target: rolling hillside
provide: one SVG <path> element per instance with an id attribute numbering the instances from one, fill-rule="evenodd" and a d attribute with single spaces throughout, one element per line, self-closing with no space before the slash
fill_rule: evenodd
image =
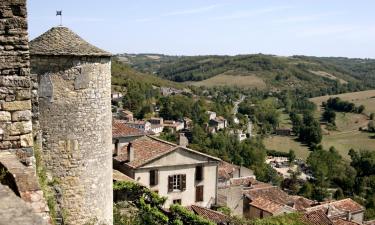
<path id="1" fill-rule="evenodd" d="M 119 54 L 120 60 L 129 64 L 135 69 L 139 71 L 151 73 L 163 78 L 177 82 L 187 82 L 194 85 L 215 86 L 219 86 L 225 84 L 231 86 L 237 86 L 263 89 L 264 85 L 271 90 L 300 89 L 305 91 L 324 92 L 330 92 L 330 89 L 346 88 L 345 91 L 352 91 L 368 89 L 375 87 L 375 60 L 365 59 L 331 58 L 325 58 L 301 56 L 283 57 L 259 54 L 253 55 L 221 56 L 170 56 L 154 54 Z M 241 76 L 241 78 L 236 79 L 236 76 Z"/>

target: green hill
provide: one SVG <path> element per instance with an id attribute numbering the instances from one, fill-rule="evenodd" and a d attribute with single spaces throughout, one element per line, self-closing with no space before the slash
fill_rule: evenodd
<path id="1" fill-rule="evenodd" d="M 160 78 L 156 76 L 146 73 L 140 72 L 134 69 L 129 65 L 125 63 L 120 61 L 115 57 L 112 61 L 112 85 L 114 89 L 120 89 L 126 85 L 130 81 L 138 83 L 142 83 L 144 85 L 151 85 L 159 87 L 163 86 L 168 87 L 175 87 L 173 88 L 181 89 L 185 87 L 185 85 L 168 80 Z"/>
<path id="2" fill-rule="evenodd" d="M 187 82 L 194 85 L 214 86 L 227 85 L 232 86 L 268 88 L 272 90 L 299 89 L 307 92 L 312 91 L 326 93 L 333 89 L 337 92 L 352 91 L 368 89 L 375 87 L 375 60 L 367 59 L 331 58 L 325 58 L 302 56 L 283 57 L 259 54 L 251 55 L 223 56 L 169 56 L 157 54 L 120 54 L 119 58 L 138 71 L 147 72 L 172 81 L 179 82 Z M 233 76 L 243 76 L 238 79 L 233 79 Z M 342 91 L 337 90 L 341 88 L 346 89 Z"/>

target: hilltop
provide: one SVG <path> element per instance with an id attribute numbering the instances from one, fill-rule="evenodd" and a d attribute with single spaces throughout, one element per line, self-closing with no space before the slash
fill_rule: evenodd
<path id="1" fill-rule="evenodd" d="M 159 54 L 120 54 L 119 59 L 138 71 L 150 73 L 162 78 L 177 82 L 184 82 L 195 85 L 202 86 L 222 86 L 222 85 L 275 90 L 283 90 L 302 89 L 307 92 L 310 91 L 328 90 L 334 88 L 345 87 L 351 91 L 375 88 L 375 60 L 369 59 L 332 58 L 301 56 L 281 57 L 281 56 L 257 54 L 249 55 L 223 56 L 212 55 L 202 56 L 171 56 Z"/>

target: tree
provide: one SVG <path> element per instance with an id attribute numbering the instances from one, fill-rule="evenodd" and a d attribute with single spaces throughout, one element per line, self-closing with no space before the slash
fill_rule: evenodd
<path id="1" fill-rule="evenodd" d="M 293 163 L 296 158 L 295 151 L 291 149 L 289 151 L 289 159 L 290 163 Z"/>
<path id="2" fill-rule="evenodd" d="M 326 109 L 322 115 L 324 121 L 326 121 L 331 124 L 334 125 L 335 125 L 336 114 L 333 110 L 328 108 L 329 109 Z"/>
<path id="3" fill-rule="evenodd" d="M 374 121 L 370 121 L 368 124 L 368 131 L 371 132 L 375 132 L 375 122 Z"/>

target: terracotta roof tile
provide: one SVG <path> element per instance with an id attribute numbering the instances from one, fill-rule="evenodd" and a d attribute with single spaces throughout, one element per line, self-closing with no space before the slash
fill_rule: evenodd
<path id="1" fill-rule="evenodd" d="M 217 211 L 216 211 L 206 208 L 194 205 L 190 206 L 187 208 L 192 211 L 196 214 L 215 223 L 226 222 L 228 221 L 228 217 L 224 214 Z"/>
<path id="2" fill-rule="evenodd" d="M 316 204 L 316 202 L 312 200 L 305 198 L 301 196 L 291 196 L 294 200 L 294 208 L 299 211 L 303 211 L 307 208 L 311 207 L 312 205 Z"/>
<path id="3" fill-rule="evenodd" d="M 219 178 L 224 179 L 229 179 L 233 177 L 233 172 L 238 169 L 239 169 L 239 166 L 223 161 L 221 161 L 218 167 L 218 172 Z"/>
<path id="4" fill-rule="evenodd" d="M 251 199 L 255 199 L 260 197 L 265 198 L 284 205 L 288 205 L 292 207 L 294 203 L 294 199 L 286 193 L 279 188 L 274 186 L 269 186 L 271 187 L 267 187 L 254 189 L 243 190 L 244 194 Z"/>
<path id="5" fill-rule="evenodd" d="M 127 145 L 123 146 L 120 150 L 117 157 L 114 158 L 119 161 L 126 162 L 127 165 L 131 167 L 136 168 L 143 165 L 148 162 L 174 150 L 177 146 L 177 145 L 159 140 L 148 136 L 144 136 L 135 140 L 130 143 L 132 143 L 132 147 L 134 151 L 134 160 L 130 162 L 127 162 L 128 158 L 127 153 Z"/>
<path id="6" fill-rule="evenodd" d="M 348 213 L 346 212 L 350 212 L 352 213 L 364 210 L 365 208 L 356 202 L 349 198 L 345 199 L 344 199 L 336 201 L 320 204 L 322 205 L 313 206 L 315 207 L 306 208 L 307 211 L 312 211 L 321 210 L 325 211 L 328 216 L 331 217 L 339 216 L 340 215 Z"/>
<path id="7" fill-rule="evenodd" d="M 120 137 L 139 136 L 145 135 L 146 134 L 142 131 L 138 129 L 131 127 L 128 125 L 123 121 L 118 120 L 114 120 L 112 123 L 112 136 L 115 138 Z"/>
<path id="8" fill-rule="evenodd" d="M 313 225 L 333 225 L 333 223 L 322 210 L 316 210 L 318 211 L 307 212 L 303 215 L 302 219 L 305 223 Z"/>
<path id="9" fill-rule="evenodd" d="M 271 200 L 266 198 L 261 197 L 257 197 L 250 202 L 250 205 L 262 210 L 270 213 L 274 215 L 280 211 L 284 208 L 284 205 Z"/>
<path id="10" fill-rule="evenodd" d="M 118 154 L 114 159 L 118 161 L 123 162 L 127 165 L 133 168 L 137 168 L 145 164 L 166 154 L 178 149 L 183 149 L 187 151 L 207 157 L 212 160 L 221 161 L 220 159 L 200 152 L 171 143 L 151 136 L 143 136 L 131 142 L 134 153 L 134 160 L 128 163 L 127 149 L 128 145 L 123 146 L 120 150 Z"/>
<path id="11" fill-rule="evenodd" d="M 96 47 L 90 44 L 84 40 L 68 28 L 60 26 L 58 27 L 54 27 L 49 30 L 33 40 L 29 43 L 30 49 L 30 55 L 63 55 L 86 56 L 111 56 L 111 54 Z"/>
<path id="12" fill-rule="evenodd" d="M 360 224 L 353 221 L 343 220 L 345 219 L 339 218 L 337 219 L 332 220 L 333 224 L 334 225 L 360 225 Z"/>
<path id="13" fill-rule="evenodd" d="M 137 182 L 132 178 L 117 170 L 114 170 L 113 168 L 113 180 L 118 181 L 128 181 Z"/>

